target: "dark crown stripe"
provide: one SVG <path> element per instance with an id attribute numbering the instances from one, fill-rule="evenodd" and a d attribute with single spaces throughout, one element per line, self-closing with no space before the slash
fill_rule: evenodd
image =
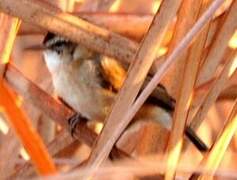
<path id="1" fill-rule="evenodd" d="M 50 32 L 48 32 L 43 41 L 43 44 L 48 48 L 49 48 L 56 45 L 57 44 L 62 44 L 66 43 L 65 44 L 69 42 L 69 40 L 68 40 L 63 37 L 58 36 Z"/>

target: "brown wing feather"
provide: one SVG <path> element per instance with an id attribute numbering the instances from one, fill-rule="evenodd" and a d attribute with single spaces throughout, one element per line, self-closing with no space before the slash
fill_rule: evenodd
<path id="1" fill-rule="evenodd" d="M 101 59 L 102 73 L 103 77 L 106 81 L 108 83 L 112 86 L 113 90 L 117 91 L 121 88 L 123 83 L 126 76 L 126 71 L 122 65 L 117 61 L 114 59 L 108 57 L 104 57 Z M 146 102 L 154 104 L 160 106 L 169 111 L 173 111 L 174 109 L 175 102 L 173 98 L 168 94 L 167 90 L 163 86 L 159 84 L 157 87 L 150 96 Z M 145 81 L 143 87 L 142 85 L 141 92 L 145 87 L 150 79 L 149 75 Z"/>
<path id="2" fill-rule="evenodd" d="M 117 61 L 114 59 L 107 57 L 103 57 L 101 60 L 101 64 L 103 71 L 102 73 L 105 80 L 110 83 L 113 89 L 113 90 L 117 91 L 121 88 L 123 83 L 126 76 L 126 72 L 122 65 Z"/>

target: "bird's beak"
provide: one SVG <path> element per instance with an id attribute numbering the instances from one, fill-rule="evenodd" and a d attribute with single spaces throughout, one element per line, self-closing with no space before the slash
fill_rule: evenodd
<path id="1" fill-rule="evenodd" d="M 29 50 L 38 51 L 47 49 L 46 46 L 45 46 L 41 44 L 37 44 L 39 45 L 34 45 L 24 48 L 24 50 Z"/>

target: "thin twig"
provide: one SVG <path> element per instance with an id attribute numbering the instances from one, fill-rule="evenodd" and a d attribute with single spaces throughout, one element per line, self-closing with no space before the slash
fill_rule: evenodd
<path id="1" fill-rule="evenodd" d="M 206 41 L 205 48 L 203 51 L 202 57 L 204 57 L 205 57 L 208 51 L 209 51 L 209 47 L 213 39 L 214 35 L 219 29 L 220 22 L 223 22 L 224 17 L 226 13 L 225 10 L 223 13 L 211 20 L 210 27 L 209 26 L 208 36 Z M 161 82 L 167 89 L 170 95 L 175 98 L 174 92 L 175 94 L 176 90 L 173 89 L 177 89 L 176 87 L 172 89 L 170 85 L 166 81 L 171 82 L 173 77 L 174 78 L 177 78 L 173 76 L 171 72 L 169 76 L 169 74 L 164 77 L 163 77 Z M 179 37 L 172 37 L 172 35 L 175 36 L 173 25 L 167 33 L 167 35 L 163 43 L 165 47 L 166 46 L 170 43 L 171 43 L 171 39 L 173 41 L 175 41 L 176 38 L 178 42 L 177 43 L 181 41 L 182 40 L 177 38 Z M 165 57 L 160 57 L 162 58 L 157 58 L 152 67 L 152 69 L 150 72 L 151 74 L 155 74 L 157 70 L 158 70 L 165 59 Z M 167 53 L 165 56 L 168 57 Z M 177 81 L 179 82 L 180 80 L 178 79 Z M 173 23 L 174 25 L 176 24 L 174 23 Z M 182 28 L 182 27 L 183 26 L 179 27 Z M 191 29 L 191 28 L 192 27 L 188 28 Z M 172 45 L 169 46 L 172 47 Z M 208 26 L 207 24 L 206 26 Z M 171 50 L 170 52 L 172 52 Z M 177 30 L 177 27 L 176 28 Z"/>
<path id="2" fill-rule="evenodd" d="M 230 50 L 229 57 L 227 57 L 227 60 L 225 65 L 221 73 L 214 83 L 214 84 L 206 96 L 204 101 L 201 105 L 191 122 L 190 127 L 194 129 L 198 129 L 198 128 L 204 119 L 207 113 L 211 106 L 216 100 L 218 96 L 226 85 L 226 83 L 231 75 L 232 74 L 236 71 L 236 69 L 232 72 L 230 72 L 230 68 L 231 69 L 233 64 L 234 64 L 236 60 L 235 56 L 236 57 L 237 50 Z"/>
<path id="3" fill-rule="evenodd" d="M 218 0 L 214 2 L 202 16 L 188 33 L 181 42 L 175 49 L 173 52 L 162 65 L 153 78 L 138 98 L 134 104 L 130 109 L 129 113 L 124 117 L 124 120 L 131 119 L 139 109 L 145 101 L 147 98 L 157 85 L 161 79 L 165 74 L 170 65 L 171 64 L 175 61 L 182 51 L 184 49 L 188 46 L 192 39 L 201 29 L 211 18 L 216 9 L 222 4 L 223 0 Z"/>
<path id="4" fill-rule="evenodd" d="M 230 39 L 234 33 L 237 27 L 237 20 L 236 22 L 237 16 L 237 1 L 233 1 L 229 10 L 226 16 L 224 23 L 221 28 L 218 32 L 216 39 L 214 39 L 213 43 L 206 59 L 199 73 L 199 76 L 196 85 L 199 85 L 211 79 L 219 64 L 221 60 L 228 45 L 228 43 Z"/>
<path id="5" fill-rule="evenodd" d="M 209 91 L 212 87 L 214 83 L 217 79 L 220 72 L 219 72 L 210 80 L 195 88 L 194 91 L 193 96 L 192 105 L 190 109 L 190 111 L 188 115 L 187 122 L 190 123 L 192 119 L 195 115 L 200 107 L 203 103 Z M 222 58 L 222 62 L 226 62 L 230 57 L 230 53 L 231 55 L 232 51 L 234 51 L 229 48 L 227 48 L 227 49 L 224 56 Z M 232 80 L 234 76 L 234 74 L 228 78 L 230 79 L 229 82 L 223 87 L 227 87 L 232 83 L 230 82 L 234 80 Z"/>
<path id="6" fill-rule="evenodd" d="M 175 173 L 180 156 L 181 151 L 183 144 L 183 135 L 187 118 L 188 111 L 190 107 L 190 103 L 192 99 L 192 95 L 195 82 L 200 62 L 201 62 L 201 56 L 206 40 L 208 32 L 208 27 L 207 25 L 203 32 L 197 37 L 197 41 L 190 47 L 186 57 L 181 63 L 184 63 L 184 71 L 179 69 L 182 76 L 178 76 L 183 80 L 180 84 L 179 90 L 179 94 L 176 105 L 174 114 L 172 130 L 170 136 L 167 147 L 167 166 L 165 176 L 166 179 L 174 179 Z M 205 10 L 209 7 L 207 2 L 201 0 L 197 1 L 183 0 L 183 9 L 187 10 L 192 18 L 189 18 L 193 24 L 199 16 L 200 17 Z M 197 9 L 192 11 L 194 5 Z M 180 17 L 183 18 L 183 16 Z"/>
<path id="7" fill-rule="evenodd" d="M 205 13 L 199 19 L 197 22 L 182 40 L 179 45 L 175 48 L 173 52 L 164 62 L 161 66 L 160 68 L 152 79 L 137 99 L 132 107 L 130 107 L 130 110 L 126 115 L 122 121 L 124 121 L 132 118 L 143 104 L 155 88 L 167 71 L 171 64 L 175 62 L 181 53 L 183 49 L 187 48 L 188 46 L 191 42 L 194 37 L 211 18 L 214 13 L 223 2 L 223 0 L 216 0 L 216 1 L 212 3 Z"/>
<path id="8" fill-rule="evenodd" d="M 236 100 L 230 114 L 223 130 L 219 137 L 218 137 L 216 141 L 209 152 L 205 155 L 201 163 L 200 162 L 200 167 L 201 167 L 208 171 L 208 175 L 205 174 L 200 176 L 198 179 L 203 180 L 211 179 L 211 177 L 212 177 L 219 166 L 224 156 L 226 150 L 229 145 L 232 138 L 236 132 L 237 128 L 237 100 Z"/>
<path id="9" fill-rule="evenodd" d="M 174 62 L 175 58 L 177 59 L 177 57 L 183 49 L 187 48 L 192 39 L 200 30 L 211 18 L 213 14 L 216 10 L 223 2 L 223 0 L 216 0 L 208 9 L 198 21 L 177 47 L 173 52 L 167 59 L 164 64 L 160 67 L 160 69 L 156 74 L 155 76 L 147 86 L 143 92 L 141 94 L 138 99 L 130 109 L 129 113 L 123 118 L 122 117 L 121 122 L 129 122 L 129 121 L 135 114 L 145 101 L 147 98 L 157 85 L 162 77 L 164 76 L 164 72 L 166 72 L 171 63 Z M 99 151 L 102 147 L 104 151 L 102 156 L 100 157 L 96 155 L 98 158 L 98 160 L 103 161 L 104 159 L 104 155 L 106 158 L 107 152 L 105 151 L 109 151 L 109 147 L 112 147 L 113 143 L 116 139 L 112 139 L 111 137 L 115 137 L 110 135 L 109 138 L 110 139 L 110 143 L 108 143 L 108 146 L 103 142 L 99 145 L 104 146 L 99 148 Z M 94 161 L 94 162 L 96 166 L 100 164 L 101 162 L 97 161 L 99 162 Z M 116 126 L 116 131 L 120 131 L 120 127 Z M 115 120 L 117 117 L 122 114 L 121 113 L 117 114 L 116 114 Z M 121 108 L 120 106 L 119 108 L 119 112 L 120 112 Z M 113 127 L 113 123 L 110 128 L 109 129 Z M 92 167 L 93 170 L 96 167 Z M 125 124 L 121 123 L 123 125 L 127 125 Z M 127 101 L 124 103 L 127 104 Z M 122 130 L 124 128 L 122 127 L 121 127 Z M 94 157 L 95 159 L 95 155 L 94 153 Z M 123 111 L 126 111 L 126 107 L 125 110 Z M 104 139 L 107 140 L 107 138 Z"/>
<path id="10" fill-rule="evenodd" d="M 198 21 L 195 25 L 190 31 L 181 43 L 168 58 L 165 62 L 161 68 L 150 83 L 143 92 L 141 96 L 139 97 L 139 101 L 137 100 L 132 108 L 129 115 L 128 113 L 122 122 L 126 119 L 127 120 L 131 119 L 137 111 L 141 106 L 145 100 L 153 90 L 154 89 L 161 78 L 161 75 L 165 75 L 162 73 L 167 69 L 173 60 L 182 49 L 186 48 L 196 33 L 198 33 L 203 26 L 208 22 L 215 11 L 218 7 L 222 4 L 223 0 L 218 0 L 214 2 L 210 7 Z M 105 152 L 104 150 L 105 153 L 108 147 L 104 146 Z M 96 162 L 96 166 L 97 165 L 102 162 Z M 103 156 L 100 160 L 102 159 L 103 161 Z M 100 143 L 104 145 L 106 144 Z M 111 143 L 112 145 L 114 144 L 112 143 Z M 107 153 L 103 154 L 104 155 Z"/>
<path id="11" fill-rule="evenodd" d="M 116 101 L 112 109 L 112 111 L 106 120 L 106 123 L 100 135 L 96 145 L 93 149 L 90 157 L 86 166 L 90 166 L 89 176 L 94 170 L 98 168 L 101 163 L 107 158 L 114 144 L 122 132 L 126 127 L 131 119 L 122 120 L 125 114 L 131 106 L 134 101 L 141 86 L 151 66 L 156 55 L 156 52 L 160 46 L 162 40 L 170 22 L 172 21 L 175 16 L 181 2 L 182 1 L 178 1 L 166 0 L 162 4 L 154 19 L 148 32 L 141 45 L 140 49 L 136 55 L 135 60 L 130 66 L 127 77 L 122 88 L 117 96 Z"/>
<path id="12" fill-rule="evenodd" d="M 208 35 L 205 46 L 205 50 L 203 52 L 202 61 L 201 65 L 203 65 L 203 63 L 204 63 L 209 52 L 212 44 L 213 44 L 213 42 L 216 38 L 220 28 L 225 20 L 226 14 L 227 16 L 227 11 L 225 11 L 225 12 L 216 18 L 214 19 L 212 19 L 209 30 Z"/>
<path id="13" fill-rule="evenodd" d="M 195 1 L 191 0 L 192 1 L 183 0 L 181 6 L 177 15 L 177 20 L 175 25 L 174 32 L 173 36 L 169 44 L 168 53 L 167 51 L 166 57 L 168 57 L 173 51 L 177 45 L 187 33 L 191 28 L 195 22 L 199 9 L 200 5 L 200 1 L 199 0 Z M 183 74 L 179 72 L 184 72 L 184 67 L 187 56 L 188 54 L 186 49 L 182 53 L 181 57 L 179 57 L 179 60 L 172 65 L 168 71 L 166 75 L 162 81 L 165 86 L 168 90 L 171 95 L 176 99 L 178 94 L 179 88 L 176 87 L 180 87 L 180 79 L 182 79 L 183 75 Z"/>

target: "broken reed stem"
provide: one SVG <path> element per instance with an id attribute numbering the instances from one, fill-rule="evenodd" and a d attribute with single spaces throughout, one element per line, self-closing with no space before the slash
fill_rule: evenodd
<path id="1" fill-rule="evenodd" d="M 210 151 L 204 157 L 201 163 L 200 162 L 200 167 L 206 169 L 204 170 L 208 172 L 208 174 L 204 174 L 199 177 L 198 179 L 201 180 L 206 180 L 211 179 L 215 172 L 219 166 L 230 143 L 237 130 L 237 100 L 236 100 L 229 116 L 227 122 L 225 122 L 225 126 L 222 132 L 213 145 Z"/>
<path id="2" fill-rule="evenodd" d="M 0 13 L 0 26 L 1 24 L 0 33 L 0 73 L 0 80 L 1 80 L 3 76 L 5 71 L 6 65 L 9 61 L 9 60 L 14 43 L 16 35 L 20 26 L 20 20 L 16 18 L 12 17 L 9 16 L 2 13 Z"/>
<path id="3" fill-rule="evenodd" d="M 10 64 L 9 63 L 5 78 L 9 85 L 27 101 L 28 100 L 31 102 L 54 121 L 59 124 L 66 129 L 69 130 L 67 119 L 71 117 L 75 112 L 70 109 L 56 100 L 44 91 L 42 90 L 25 77 L 24 77 L 22 73 L 20 72 Z M 98 135 L 88 128 L 85 122 L 80 122 L 80 124 L 78 125 L 74 135 L 78 140 L 86 144 L 91 147 L 95 141 L 95 140 L 97 136 Z M 114 159 L 119 158 L 130 157 L 124 152 L 114 147 L 111 153 L 111 154 Z M 13 177 L 17 177 L 18 173 Z M 19 172 L 20 174 L 20 169 Z M 21 171 L 24 172 L 26 171 Z"/>
<path id="4" fill-rule="evenodd" d="M 227 82 L 229 78 L 236 70 L 235 68 L 233 71 L 234 64 L 236 60 L 236 56 L 237 50 L 229 49 L 227 50 L 230 51 L 228 57 L 226 58 L 226 62 L 222 71 L 218 78 L 215 81 L 213 85 L 206 96 L 203 102 L 199 108 L 197 112 L 193 118 L 191 123 L 190 126 L 192 129 L 197 130 L 200 125 L 206 116 L 210 108 L 216 100 L 223 89 L 226 85 Z"/>
<path id="5" fill-rule="evenodd" d="M 219 30 L 217 36 L 214 40 L 209 51 L 206 59 L 200 70 L 198 79 L 196 85 L 198 86 L 203 83 L 211 79 L 218 66 L 221 61 L 225 51 L 228 45 L 228 43 L 235 31 L 237 27 L 237 20 L 236 22 L 237 16 L 237 1 L 234 0 L 232 3 L 230 8 L 226 15 L 226 17 L 222 26 L 221 27 L 220 32 Z"/>
<path id="6" fill-rule="evenodd" d="M 24 146 L 26 150 L 29 154 L 33 163 L 35 166 L 39 174 L 43 175 L 47 175 L 56 173 L 56 168 L 41 139 L 39 135 L 32 126 L 29 119 L 26 116 L 20 109 L 21 108 L 17 107 L 15 101 L 16 97 L 13 96 L 9 91 L 3 81 L 1 81 L 0 84 L 0 101 L 1 105 L 3 108 L 4 112 L 8 117 L 11 125 L 15 131 Z"/>
<path id="7" fill-rule="evenodd" d="M 172 21 L 175 16 L 181 2 L 181 0 L 174 1 L 170 0 L 162 1 L 162 5 L 154 18 L 152 23 L 147 34 L 143 40 L 141 46 L 136 55 L 133 62 L 130 66 L 127 77 L 118 95 L 117 96 L 115 104 L 114 104 L 111 112 L 107 118 L 105 122 L 106 122 L 104 127 L 95 146 L 92 151 L 89 159 L 87 165 L 90 169 L 88 172 L 88 176 L 92 175 L 95 170 L 103 163 L 108 156 L 114 144 L 122 132 L 126 127 L 129 123 L 131 119 L 126 119 L 125 122 L 123 118 L 133 103 L 152 64 L 162 40 L 170 22 Z"/>
<path id="8" fill-rule="evenodd" d="M 165 175 L 166 180 L 174 178 L 180 155 L 183 144 L 183 136 L 187 118 L 188 113 L 191 103 L 193 90 L 198 70 L 201 60 L 201 56 L 204 48 L 208 33 L 209 23 L 202 32 L 198 36 L 194 43 L 189 49 L 186 56 L 183 57 L 186 59 L 180 59 L 183 61 L 179 63 L 184 63 L 184 72 L 180 70 L 181 66 L 175 68 L 179 68 L 182 75 L 181 77 L 182 81 L 179 88 L 179 95 L 177 101 L 173 118 L 173 124 L 168 143 L 167 148 L 167 165 Z M 190 13 L 187 15 L 192 17 L 190 20 L 192 23 L 196 21 L 197 18 L 201 16 L 203 12 L 207 9 L 209 3 L 202 0 L 197 1 L 183 0 L 183 11 L 187 11 Z M 192 11 L 194 5 L 197 9 Z M 181 16 L 182 19 L 185 16 Z"/>

